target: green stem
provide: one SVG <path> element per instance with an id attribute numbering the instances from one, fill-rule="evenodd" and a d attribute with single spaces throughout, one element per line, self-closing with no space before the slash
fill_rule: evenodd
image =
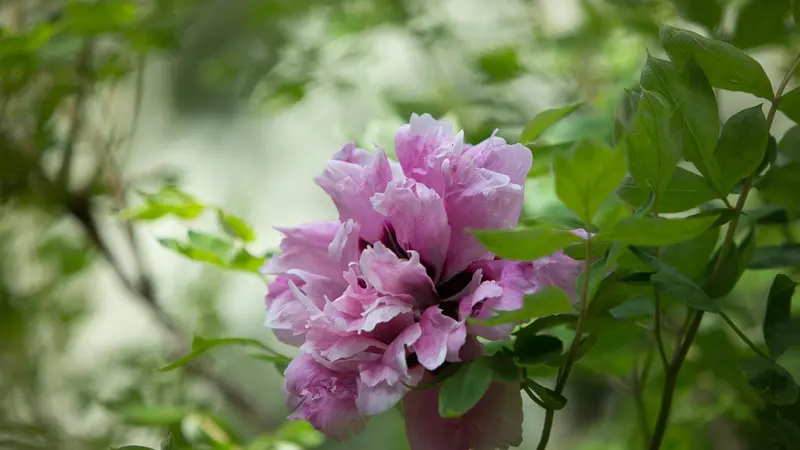
<path id="1" fill-rule="evenodd" d="M 719 313 L 722 318 L 745 343 L 757 354 L 762 357 L 766 359 L 770 359 L 767 355 L 756 346 L 733 322 L 725 312 L 721 312 Z"/>
<path id="2" fill-rule="evenodd" d="M 654 286 L 655 313 L 654 322 L 654 333 L 658 350 L 664 370 L 667 370 L 669 365 L 664 344 L 662 330 L 662 306 L 659 292 Z M 654 216 L 659 218 L 659 199 L 656 193 L 654 201 Z M 655 255 L 658 259 L 660 256 L 660 247 L 655 247 Z"/>
<path id="3" fill-rule="evenodd" d="M 704 314 L 704 311 L 694 311 L 683 342 L 676 350 L 670 367 L 666 374 L 665 384 L 663 389 L 660 410 L 650 447 L 650 450 L 659 450 L 666 430 L 678 375 L 699 328 Z M 754 182 L 756 174 L 751 174 L 746 180 L 736 205 L 734 217 L 728 227 L 719 255 L 708 279 L 714 279 L 720 272 L 721 266 L 733 242 L 734 237 L 745 202 Z M 800 54 L 798 54 L 777 89 L 767 116 L 768 129 L 771 129 L 783 92 L 796 69 L 800 63 Z"/>
<path id="4" fill-rule="evenodd" d="M 580 346 L 584 324 L 588 311 L 589 298 L 588 294 L 591 275 L 591 234 L 589 234 L 586 241 L 584 265 L 584 274 L 581 295 L 581 310 L 577 321 L 575 335 L 567 355 L 566 361 L 556 383 L 555 392 L 560 395 L 563 392 L 575 361 L 575 355 Z M 546 409 L 546 413 L 540 440 L 536 450 L 545 450 L 551 434 L 554 417 L 554 409 Z"/>

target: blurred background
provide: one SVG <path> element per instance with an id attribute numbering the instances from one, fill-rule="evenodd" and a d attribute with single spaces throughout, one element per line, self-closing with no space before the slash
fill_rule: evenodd
<path id="1" fill-rule="evenodd" d="M 211 352 L 198 363 L 165 373 L 153 371 L 189 350 L 192 336 L 256 338 L 290 355 L 263 326 L 265 282 L 248 271 L 198 263 L 179 254 L 188 229 L 220 235 L 215 214 L 151 215 L 141 208 L 132 222 L 118 212 L 143 205 L 141 193 L 153 194 L 169 182 L 203 202 L 242 218 L 256 233 L 247 253 L 258 261 L 278 246 L 279 234 L 271 227 L 336 217 L 333 204 L 311 180 L 345 141 L 354 140 L 366 149 L 376 144 L 392 152 L 394 131 L 415 112 L 451 119 L 475 143 L 499 129 L 499 135 L 516 142 L 525 123 L 539 111 L 582 100 L 585 106 L 545 135 L 544 146 L 590 135 L 611 141 L 614 111 L 626 89 L 635 86 L 647 51 L 659 57 L 658 26 L 665 22 L 729 41 L 752 52 L 776 83 L 798 47 L 800 36 L 789 16 L 788 0 L 110 0 L 102 1 L 0 0 L 0 449 L 100 449 L 132 444 L 156 447 L 170 432 L 177 443 L 224 449 L 407 449 L 399 413 L 373 419 L 363 434 L 346 443 L 327 442 L 302 424 L 287 425 L 279 371 L 236 347 Z M 608 336 L 582 361 L 568 391 L 569 407 L 557 416 L 553 449 L 642 449 L 637 423 L 657 406 L 658 382 L 645 391 L 646 409 L 631 394 L 631 374 L 646 361 L 627 346 L 633 331 L 623 327 L 617 336 Z M 713 323 L 698 337 L 699 357 L 690 358 L 664 449 L 762 449 L 769 431 L 755 426 L 746 387 L 737 370 L 727 373 L 717 361 L 740 350 L 737 342 Z M 530 217 L 556 213 L 545 149 L 535 156 L 523 214 Z M 762 312 L 749 296 L 764 298 L 772 273 L 747 274 L 743 288 L 726 300 L 745 329 L 758 326 Z M 544 411 L 526 402 L 525 448 L 535 448 Z M 723 92 L 719 100 L 723 117 L 759 102 L 749 95 Z M 780 116 L 773 131 L 779 137 L 790 123 Z"/>

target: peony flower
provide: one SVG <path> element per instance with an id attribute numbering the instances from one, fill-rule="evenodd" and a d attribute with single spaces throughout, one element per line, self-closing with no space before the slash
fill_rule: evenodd
<path id="1" fill-rule="evenodd" d="M 514 324 L 486 327 L 466 323 L 469 317 L 486 318 L 498 311 L 522 308 L 523 297 L 551 284 L 572 292 L 580 264 L 560 252 L 538 261 L 524 262 L 502 260 L 489 253 L 468 230 L 515 227 L 521 211 L 525 179 L 531 165 L 531 152 L 522 145 L 510 145 L 495 135 L 474 146 L 463 143 L 463 133 L 454 134 L 450 123 L 415 114 L 396 134 L 395 145 L 398 162 L 390 161 L 382 150 L 373 155 L 349 143 L 336 153 L 316 181 L 334 201 L 339 213 L 339 220 L 279 229 L 284 235 L 279 254 L 267 262 L 261 272 L 277 276 L 268 287 L 266 324 L 282 342 L 301 347 L 302 353 L 286 369 L 285 392 L 294 418 L 305 419 L 333 439 L 345 439 L 362 428 L 368 416 L 379 414 L 404 401 L 406 426 L 412 450 L 492 450 L 521 444 L 522 413 L 519 385 L 494 382 L 482 400 L 460 419 L 439 418 L 437 389 L 411 390 L 424 379 L 430 379 L 445 365 L 477 358 L 483 351 L 478 337 L 495 340 L 508 339 Z"/>

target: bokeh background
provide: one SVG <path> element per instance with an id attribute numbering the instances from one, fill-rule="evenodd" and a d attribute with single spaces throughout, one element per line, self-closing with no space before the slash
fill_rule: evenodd
<path id="1" fill-rule="evenodd" d="M 0 449 L 104 449 L 133 443 L 156 448 L 170 431 L 176 441 L 229 449 L 309 448 L 340 449 L 407 449 L 399 413 L 373 419 L 363 434 L 345 443 L 325 442 L 305 427 L 286 428 L 280 375 L 271 365 L 249 357 L 246 349 L 235 347 L 211 351 L 197 364 L 164 374 L 152 371 L 186 351 L 193 336 L 256 338 L 288 354 L 263 327 L 265 284 L 258 276 L 192 261 L 159 244 L 159 239 L 185 237 L 187 229 L 218 231 L 213 213 L 188 221 L 172 216 L 132 223 L 121 219 L 118 212 L 143 203 L 137 192 L 153 193 L 168 183 L 246 220 L 258 238 L 247 246 L 257 256 L 276 249 L 280 234 L 271 227 L 336 217 L 332 202 L 312 181 L 335 151 L 352 139 L 366 149 L 378 145 L 392 152 L 394 131 L 414 112 L 448 118 L 474 143 L 494 132 L 515 142 L 526 121 L 542 110 L 582 100 L 587 104 L 544 136 L 547 142 L 558 143 L 589 135 L 610 141 L 615 108 L 625 89 L 635 85 L 647 52 L 662 56 L 657 37 L 659 24 L 669 23 L 732 42 L 756 56 L 776 83 L 800 40 L 788 14 L 789 0 L 125 0 L 88 1 L 1 0 L 0 9 Z M 631 394 L 629 373 L 644 362 L 627 347 L 630 335 L 623 331 L 581 363 L 568 391 L 569 407 L 557 416 L 553 449 L 641 449 L 636 425 L 642 413 Z M 759 448 L 740 386 L 714 366 L 712 353 L 736 352 L 738 347 L 721 329 L 712 329 L 697 339 L 701 350 L 680 390 L 666 449 L 730 449 Z M 552 194 L 547 155 L 534 153 L 536 177 L 529 179 L 524 215 L 532 217 L 561 211 Z M 772 274 L 749 275 L 730 301 L 745 329 L 758 326 L 762 312 L 748 304 L 749 295 L 763 298 Z M 535 447 L 544 412 L 526 402 L 525 448 Z M 719 100 L 723 117 L 758 102 L 745 94 L 722 93 Z M 779 116 L 773 132 L 779 136 L 790 124 Z M 702 407 L 681 401 L 688 396 Z"/>

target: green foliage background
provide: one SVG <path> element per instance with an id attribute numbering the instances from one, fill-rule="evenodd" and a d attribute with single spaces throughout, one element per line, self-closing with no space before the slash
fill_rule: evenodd
<path id="1" fill-rule="evenodd" d="M 587 252 L 602 258 L 579 281 L 584 288 L 586 351 L 580 351 L 568 384 L 560 387 L 578 317 L 557 289 L 527 300 L 525 308 L 495 320 L 534 320 L 510 347 L 498 348 L 495 356 L 525 368 L 526 390 L 556 416 L 556 433 L 549 448 L 648 449 L 665 384 L 674 383 L 674 400 L 663 449 L 800 449 L 800 411 L 795 380 L 800 380 L 800 325 L 791 298 L 800 275 L 800 245 L 796 241 L 800 186 L 800 93 L 794 59 L 800 51 L 796 4 L 787 0 L 646 0 L 498 1 L 497 39 L 466 38 L 472 30 L 457 20 L 458 11 L 485 8 L 469 1 L 377 0 L 6 0 L 0 4 L 0 407 L 0 449 L 104 449 L 139 444 L 167 449 L 406 448 L 397 414 L 373 420 L 366 435 L 345 444 L 328 443 L 305 423 L 287 423 L 278 376 L 291 350 L 276 346 L 266 330 L 251 330 L 227 318 L 231 303 L 262 301 L 225 294 L 229 284 L 261 285 L 257 269 L 274 248 L 262 238 L 267 226 L 250 217 L 240 198 L 280 196 L 281 192 L 236 191 L 225 204 L 211 205 L 181 187 L 181 162 L 206 158 L 203 148 L 175 158 L 178 167 L 149 166 L 144 174 L 128 166 L 135 138 L 149 131 L 141 126 L 148 67 L 167 66 L 163 104 L 173 125 L 204 122 L 223 128 L 244 116 L 271 119 L 295 110 L 323 91 L 357 111 L 370 78 L 347 67 L 388 49 L 369 46 L 378 33 L 395 33 L 416 53 L 419 78 L 410 91 L 375 83 L 367 92 L 379 118 L 343 120 L 344 133 L 369 149 L 372 140 L 391 150 L 391 131 L 415 112 L 449 117 L 475 142 L 493 133 L 530 146 L 534 156 L 522 229 L 478 235 L 497 254 L 520 259 L 539 257 L 559 248 L 584 259 L 584 242 L 560 230 L 584 223 L 597 233 Z M 80 364 L 71 361 L 98 304 L 92 295 L 106 284 L 152 324 L 153 339 Z M 664 375 L 656 336 L 661 335 L 668 358 L 700 310 L 706 312 L 677 376 Z M 187 287 L 171 288 L 170 273 L 152 268 L 168 249 L 203 266 Z M 485 381 L 492 371 L 478 364 L 452 379 L 442 392 L 471 388 L 470 376 Z M 524 448 L 536 448 L 542 417 L 528 415 Z M 222 154 L 246 160 L 262 149 L 224 148 Z M 293 212 L 287 209 L 270 211 L 270 224 L 284 223 Z M 768 105 L 787 71 L 778 111 Z M 180 231 L 170 237 L 155 226 L 167 221 Z M 287 172 L 305 155 L 282 156 Z M 122 88 L 133 92 L 117 118 Z M 148 244 L 158 241 L 166 251 L 150 255 Z M 732 45 L 705 41 L 680 27 Z M 448 415 L 470 405 L 449 405 Z"/>

